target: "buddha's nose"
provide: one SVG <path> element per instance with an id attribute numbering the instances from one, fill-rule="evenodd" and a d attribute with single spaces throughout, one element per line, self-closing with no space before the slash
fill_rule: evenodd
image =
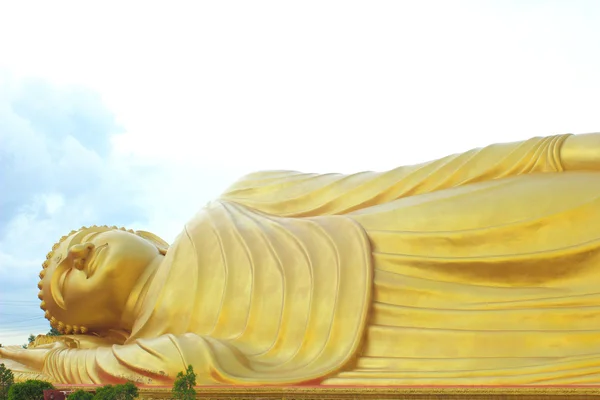
<path id="1" fill-rule="evenodd" d="M 80 244 L 72 246 L 69 250 L 69 256 L 73 261 L 73 267 L 79 270 L 83 270 L 86 259 L 91 253 L 95 247 L 92 243 L 83 243 L 85 244 Z"/>

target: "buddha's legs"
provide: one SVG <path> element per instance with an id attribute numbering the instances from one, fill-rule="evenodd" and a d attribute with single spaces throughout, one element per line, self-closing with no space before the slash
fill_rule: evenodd
<path id="1" fill-rule="evenodd" d="M 478 384 L 577 383 L 600 382 L 600 173 L 536 174 L 535 175 L 469 186 L 427 196 L 403 200 L 361 213 L 354 218 L 363 224 L 372 240 L 375 265 L 375 284 L 374 303 L 362 353 L 353 369 L 327 381 L 331 384 Z"/>

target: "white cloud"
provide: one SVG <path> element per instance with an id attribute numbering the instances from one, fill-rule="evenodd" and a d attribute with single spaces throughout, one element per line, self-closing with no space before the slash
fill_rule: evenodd
<path id="1" fill-rule="evenodd" d="M 52 215 L 61 209 L 65 204 L 64 197 L 60 194 L 53 193 L 49 194 L 43 196 L 43 200 L 45 204 L 45 209 L 47 214 Z"/>

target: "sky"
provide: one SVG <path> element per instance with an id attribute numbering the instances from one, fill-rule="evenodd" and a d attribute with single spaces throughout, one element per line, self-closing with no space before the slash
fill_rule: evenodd
<path id="1" fill-rule="evenodd" d="M 484 1 L 241 1 L 97 2 L 24 0 L 0 3 L 0 344 L 24 344 L 29 334 L 45 333 L 49 328 L 37 300 L 37 276 L 47 252 L 61 236 L 84 225 L 115 225 L 148 230 L 171 242 L 191 216 L 245 173 L 268 169 L 350 173 L 366 170 L 384 170 L 428 160 L 486 145 L 560 133 L 600 132 L 600 1 Z"/>

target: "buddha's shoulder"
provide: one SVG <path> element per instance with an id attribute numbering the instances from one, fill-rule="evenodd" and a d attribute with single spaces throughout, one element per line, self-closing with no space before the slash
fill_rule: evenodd
<path id="1" fill-rule="evenodd" d="M 223 226 L 223 222 L 236 218 L 242 211 L 238 209 L 245 207 L 227 199 L 218 199 L 209 202 L 203 207 L 190 219 L 186 223 L 183 230 L 179 236 L 181 240 L 189 239 L 200 236 L 204 237 L 219 230 Z"/>

